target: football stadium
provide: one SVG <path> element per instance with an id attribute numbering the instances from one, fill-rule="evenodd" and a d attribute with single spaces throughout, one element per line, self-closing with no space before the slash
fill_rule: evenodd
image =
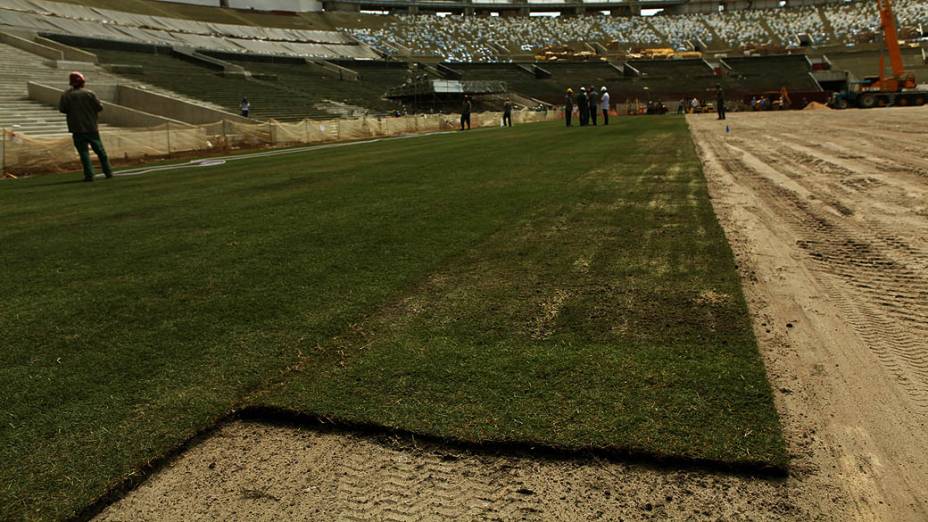
<path id="1" fill-rule="evenodd" d="M 0 0 L 0 516 L 0 520 L 184 521 L 189 520 L 609 520 L 928 520 L 928 153 L 928 0 Z"/>

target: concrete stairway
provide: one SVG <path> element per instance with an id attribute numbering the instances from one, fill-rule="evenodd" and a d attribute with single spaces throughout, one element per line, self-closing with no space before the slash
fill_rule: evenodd
<path id="1" fill-rule="evenodd" d="M 0 127 L 34 136 L 49 136 L 67 134 L 67 128 L 64 116 L 58 112 L 56 108 L 33 101 L 28 98 L 27 81 L 35 81 L 55 86 L 66 86 L 68 71 L 45 66 L 43 58 L 5 44 L 0 44 Z M 91 80 L 112 82 L 116 79 L 91 65 L 85 72 Z"/>
<path id="2" fill-rule="evenodd" d="M 45 65 L 45 59 L 41 57 L 0 42 L 0 127 L 32 136 L 59 136 L 67 133 L 66 117 L 59 113 L 56 107 L 33 101 L 28 98 L 27 82 L 32 81 L 63 88 L 67 86 L 69 70 L 55 68 Z M 216 105 L 186 97 L 162 88 L 153 87 L 137 80 L 120 77 L 94 65 L 81 63 L 79 68 L 88 78 L 89 87 L 93 89 L 94 85 L 111 84 L 121 84 L 134 86 L 211 108 L 222 109 Z"/>
<path id="3" fill-rule="evenodd" d="M 53 135 L 67 132 L 64 117 L 54 108 L 29 100 L 26 86 L 28 81 L 36 81 L 51 82 L 57 86 L 68 81 L 61 71 L 43 65 L 41 58 L 5 44 L 0 44 L 0 127 L 33 135 Z"/>

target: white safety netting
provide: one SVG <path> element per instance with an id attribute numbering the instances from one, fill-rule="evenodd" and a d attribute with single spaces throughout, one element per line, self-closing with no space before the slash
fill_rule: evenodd
<path id="1" fill-rule="evenodd" d="M 223 121 L 212 124 L 195 126 L 171 124 L 141 129 L 103 129 L 100 135 L 110 158 L 116 162 L 138 162 L 150 159 L 243 149 L 343 141 L 453 130 L 460 128 L 460 115 L 433 114 L 395 117 L 365 117 L 350 119 L 312 120 L 308 119 L 298 122 L 282 122 L 274 121 L 258 124 Z M 64 169 L 77 169 L 78 158 L 70 136 L 50 137 L 35 137 L 2 128 L 0 136 L 0 173 L 9 172 L 17 175 L 38 174 Z M 512 116 L 514 124 L 546 121 L 561 118 L 560 112 L 515 111 Z M 487 112 L 471 114 L 471 128 L 500 126 L 503 113 Z"/>

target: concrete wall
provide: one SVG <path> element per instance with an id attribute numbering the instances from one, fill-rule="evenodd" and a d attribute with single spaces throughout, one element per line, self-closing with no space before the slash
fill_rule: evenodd
<path id="1" fill-rule="evenodd" d="M 222 111 L 171 97 L 124 85 L 117 85 L 114 102 L 122 106 L 162 116 L 191 124 L 209 124 L 224 120 L 245 123 L 254 123 L 254 121 L 232 113 Z"/>
<path id="2" fill-rule="evenodd" d="M 37 43 L 25 38 L 6 32 L 0 32 L 0 41 L 6 44 L 51 60 L 63 60 L 64 58 L 62 51 Z"/>
<path id="3" fill-rule="evenodd" d="M 190 127 L 186 123 L 122 106 L 109 102 L 101 94 L 100 98 L 105 109 L 99 114 L 99 122 L 120 127 L 151 127 L 169 123 L 183 127 Z M 28 86 L 29 98 L 48 105 L 57 106 L 61 95 L 64 91 L 63 89 L 49 86 L 29 81 Z"/>
<path id="4" fill-rule="evenodd" d="M 323 74 L 333 75 L 341 80 L 348 81 L 358 81 L 360 78 L 360 74 L 354 70 L 323 60 L 306 59 L 307 66 L 314 69 Z"/>
<path id="5" fill-rule="evenodd" d="M 64 60 L 78 62 L 99 63 L 95 54 L 54 41 L 40 36 L 33 37 L 34 42 L 47 47 L 55 49 L 61 52 Z"/>
<path id="6" fill-rule="evenodd" d="M 112 103 L 118 103 L 117 98 L 118 94 L 118 85 L 110 83 L 108 84 L 104 84 L 93 82 L 89 82 L 87 87 L 93 90 L 93 91 L 101 101 Z"/>

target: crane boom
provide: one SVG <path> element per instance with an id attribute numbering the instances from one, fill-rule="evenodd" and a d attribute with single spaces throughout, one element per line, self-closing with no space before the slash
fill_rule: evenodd
<path id="1" fill-rule="evenodd" d="M 913 74 L 906 71 L 899 42 L 896 20 L 892 8 L 892 0 L 876 0 L 879 12 L 883 39 L 879 60 L 879 75 L 875 77 L 867 77 L 860 81 L 849 81 L 845 90 L 834 93 L 828 105 L 836 108 L 843 109 L 854 106 L 864 108 L 895 106 L 922 106 L 928 103 L 928 90 L 920 89 Z M 887 76 L 886 65 L 886 54 L 889 55 L 891 73 Z"/>
<path id="2" fill-rule="evenodd" d="M 896 92 L 905 89 L 910 89 L 916 86 L 914 75 L 905 72 L 898 36 L 896 21 L 892 8 L 892 0 L 877 0 L 883 37 L 883 42 L 889 57 L 892 76 L 888 78 L 885 75 L 885 65 L 882 53 L 880 59 L 880 73 L 877 87 L 882 91 Z"/>
<path id="3" fill-rule="evenodd" d="M 891 0 L 877 0 L 884 40 L 890 60 L 893 76 L 900 79 L 905 73 L 902 58 L 901 52 L 898 41 L 898 35 L 895 16 L 892 10 Z"/>

